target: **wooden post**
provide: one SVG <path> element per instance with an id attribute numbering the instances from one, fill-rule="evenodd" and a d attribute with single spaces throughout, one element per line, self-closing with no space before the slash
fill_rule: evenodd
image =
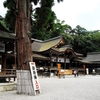
<path id="1" fill-rule="evenodd" d="M 85 71 L 86 67 L 84 63 L 83 67 L 84 69 L 84 74 L 85 76 Z"/>
<path id="2" fill-rule="evenodd" d="M 3 55 L 2 58 L 2 66 L 3 74 L 6 74 L 6 55 Z"/>
<path id="3" fill-rule="evenodd" d="M 64 55 L 64 69 L 66 69 L 66 55 Z"/>

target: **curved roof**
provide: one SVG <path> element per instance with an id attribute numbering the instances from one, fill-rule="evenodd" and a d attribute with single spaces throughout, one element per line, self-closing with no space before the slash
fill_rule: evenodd
<path id="1" fill-rule="evenodd" d="M 91 52 L 87 54 L 87 57 L 86 57 L 81 60 L 79 60 L 80 62 L 85 63 L 90 63 L 91 64 L 96 63 L 100 63 L 100 52 Z"/>
<path id="2" fill-rule="evenodd" d="M 61 48 L 63 47 L 59 48 L 51 48 L 51 51 L 57 54 L 57 53 L 60 54 L 65 54 L 71 52 L 74 56 L 78 56 L 77 55 L 72 48 L 67 47 Z"/>
<path id="3" fill-rule="evenodd" d="M 67 51 L 73 51 L 73 49 L 69 47 L 62 47 L 60 48 L 51 48 L 51 51 L 61 53 L 65 53 Z"/>
<path id="4" fill-rule="evenodd" d="M 14 34 L 8 33 L 9 32 L 5 32 L 1 30 L 0 31 L 0 38 L 4 39 L 2 38 L 11 39 L 15 39 L 15 38 Z"/>
<path id="5" fill-rule="evenodd" d="M 95 61 L 100 61 L 100 52 L 90 52 L 92 53 L 88 53 L 86 58 L 82 60 L 88 61 L 92 61 L 90 62 Z"/>
<path id="6" fill-rule="evenodd" d="M 59 44 L 65 44 L 65 42 L 62 36 L 58 36 L 60 37 L 56 37 L 45 41 L 34 41 L 32 44 L 32 51 L 38 52 L 42 52 L 50 49 L 51 48 L 59 46 Z"/>
<path id="7" fill-rule="evenodd" d="M 0 21 L 0 40 L 5 39 L 6 40 L 7 39 L 14 40 L 15 38 L 14 34 L 11 34 L 1 23 Z"/>
<path id="8" fill-rule="evenodd" d="M 33 52 L 33 59 L 37 59 L 44 60 L 50 60 L 50 58 L 39 54 L 34 54 Z"/>

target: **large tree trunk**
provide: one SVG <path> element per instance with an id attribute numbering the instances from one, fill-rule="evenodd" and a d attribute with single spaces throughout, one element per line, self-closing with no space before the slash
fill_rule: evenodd
<path id="1" fill-rule="evenodd" d="M 18 69 L 29 69 L 29 61 L 32 61 L 32 52 L 31 45 L 31 41 L 28 34 L 29 34 L 30 28 L 30 20 L 31 16 L 30 18 L 31 14 L 30 16 L 31 5 L 30 0 L 16 0 L 16 29 L 15 29 L 17 37 L 17 65 Z"/>
<path id="2" fill-rule="evenodd" d="M 29 34 L 30 28 L 30 19 L 31 17 L 30 12 L 31 8 L 29 7 L 31 7 L 30 0 L 16 0 L 16 30 L 15 28 L 17 39 L 17 68 L 18 66 L 17 74 L 17 93 L 20 94 L 26 94 L 35 95 L 34 87 L 33 87 L 31 75 L 29 69 L 29 62 L 32 61 L 32 56 L 31 41 L 28 34 Z"/>

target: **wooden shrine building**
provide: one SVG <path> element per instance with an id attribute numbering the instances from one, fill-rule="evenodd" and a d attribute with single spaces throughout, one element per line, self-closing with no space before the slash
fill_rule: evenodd
<path id="1" fill-rule="evenodd" d="M 12 76 L 13 78 L 13 75 L 11 75 L 11 71 L 14 75 L 16 68 L 12 65 L 15 65 L 16 60 L 15 62 L 16 58 L 15 53 L 15 38 L 14 34 L 9 33 L 9 31 L 3 27 L 3 26 L 0 22 L 0 78 L 5 77 L 3 78 L 7 77 L 11 77 Z M 14 76 L 15 78 L 15 75 Z"/>
<path id="2" fill-rule="evenodd" d="M 90 52 L 86 54 L 88 55 L 87 56 L 82 58 L 81 60 L 76 60 L 79 64 L 80 62 L 80 65 L 84 67 L 85 65 L 85 69 L 88 69 L 88 73 L 91 74 L 93 70 L 93 68 L 96 72 L 96 74 L 100 74 L 100 52 Z"/>
<path id="3" fill-rule="evenodd" d="M 82 54 L 81 54 L 74 52 L 74 51 L 71 46 L 67 45 L 66 44 L 64 38 L 61 36 L 57 36 L 59 37 L 52 38 L 44 41 L 33 39 L 31 40 L 33 41 L 32 44 L 33 57 L 33 61 L 37 62 L 37 66 L 40 67 L 50 67 L 52 69 L 57 69 L 57 64 L 59 63 L 61 64 L 61 68 L 64 69 L 69 69 L 71 65 L 71 60 L 73 60 L 75 58 L 80 59 L 81 56 L 82 58 Z M 36 55 L 40 55 L 44 56 L 43 59 L 45 56 L 45 60 L 41 59 L 43 58 L 39 59 L 40 57 L 38 56 L 36 60 L 35 54 Z"/>

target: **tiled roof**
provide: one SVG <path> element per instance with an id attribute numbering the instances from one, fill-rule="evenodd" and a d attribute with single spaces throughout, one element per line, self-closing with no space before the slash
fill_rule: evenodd
<path id="1" fill-rule="evenodd" d="M 0 21 L 0 38 L 3 39 L 3 38 L 8 39 L 15 39 L 15 36 L 10 33 L 1 23 Z"/>
<path id="2" fill-rule="evenodd" d="M 0 38 L 4 38 L 11 39 L 15 39 L 15 36 L 10 33 L 0 30 Z"/>
<path id="3" fill-rule="evenodd" d="M 71 48 L 66 46 L 66 47 L 54 48 L 52 48 L 50 49 L 56 52 L 62 53 L 68 50 L 73 51 L 73 49 Z"/>
<path id="4" fill-rule="evenodd" d="M 57 48 L 51 48 L 51 51 L 57 53 L 58 52 L 60 54 L 64 54 L 66 52 L 72 52 L 73 57 L 77 58 L 78 57 L 82 57 L 84 55 L 74 52 L 74 51 L 71 47 L 67 46 L 63 46 L 65 47 Z"/>
<path id="5" fill-rule="evenodd" d="M 33 59 L 37 59 L 44 60 L 50 60 L 50 58 L 48 57 L 43 56 L 43 55 L 33 53 Z"/>
<path id="6" fill-rule="evenodd" d="M 45 41 L 39 42 L 41 41 L 34 41 L 32 44 L 32 51 L 41 52 L 48 50 L 51 48 L 56 46 L 59 45 L 60 42 L 64 40 L 63 39 L 62 37 L 55 37 L 57 38 L 53 38 Z"/>
<path id="7" fill-rule="evenodd" d="M 88 57 L 86 57 L 81 60 L 80 61 L 84 63 L 100 63 L 100 52 L 90 52 L 92 53 L 88 53 L 87 56 Z"/>
<path id="8" fill-rule="evenodd" d="M 82 59 L 84 60 L 89 61 L 100 61 L 100 52 L 90 52 L 92 53 L 88 53 L 86 58 Z"/>
<path id="9" fill-rule="evenodd" d="M 73 57 L 77 58 L 78 57 L 83 56 L 84 55 L 74 52 L 74 49 L 73 51 L 72 46 L 68 45 L 65 44 L 65 41 L 63 37 L 61 36 L 57 36 L 59 37 L 52 38 L 48 40 L 44 41 L 36 40 L 38 39 L 33 39 L 34 42 L 32 44 L 32 51 L 35 52 L 41 52 L 49 50 L 51 50 L 52 53 L 57 54 L 57 53 L 62 55 L 63 54 L 66 52 L 69 53 L 71 52 Z"/>

